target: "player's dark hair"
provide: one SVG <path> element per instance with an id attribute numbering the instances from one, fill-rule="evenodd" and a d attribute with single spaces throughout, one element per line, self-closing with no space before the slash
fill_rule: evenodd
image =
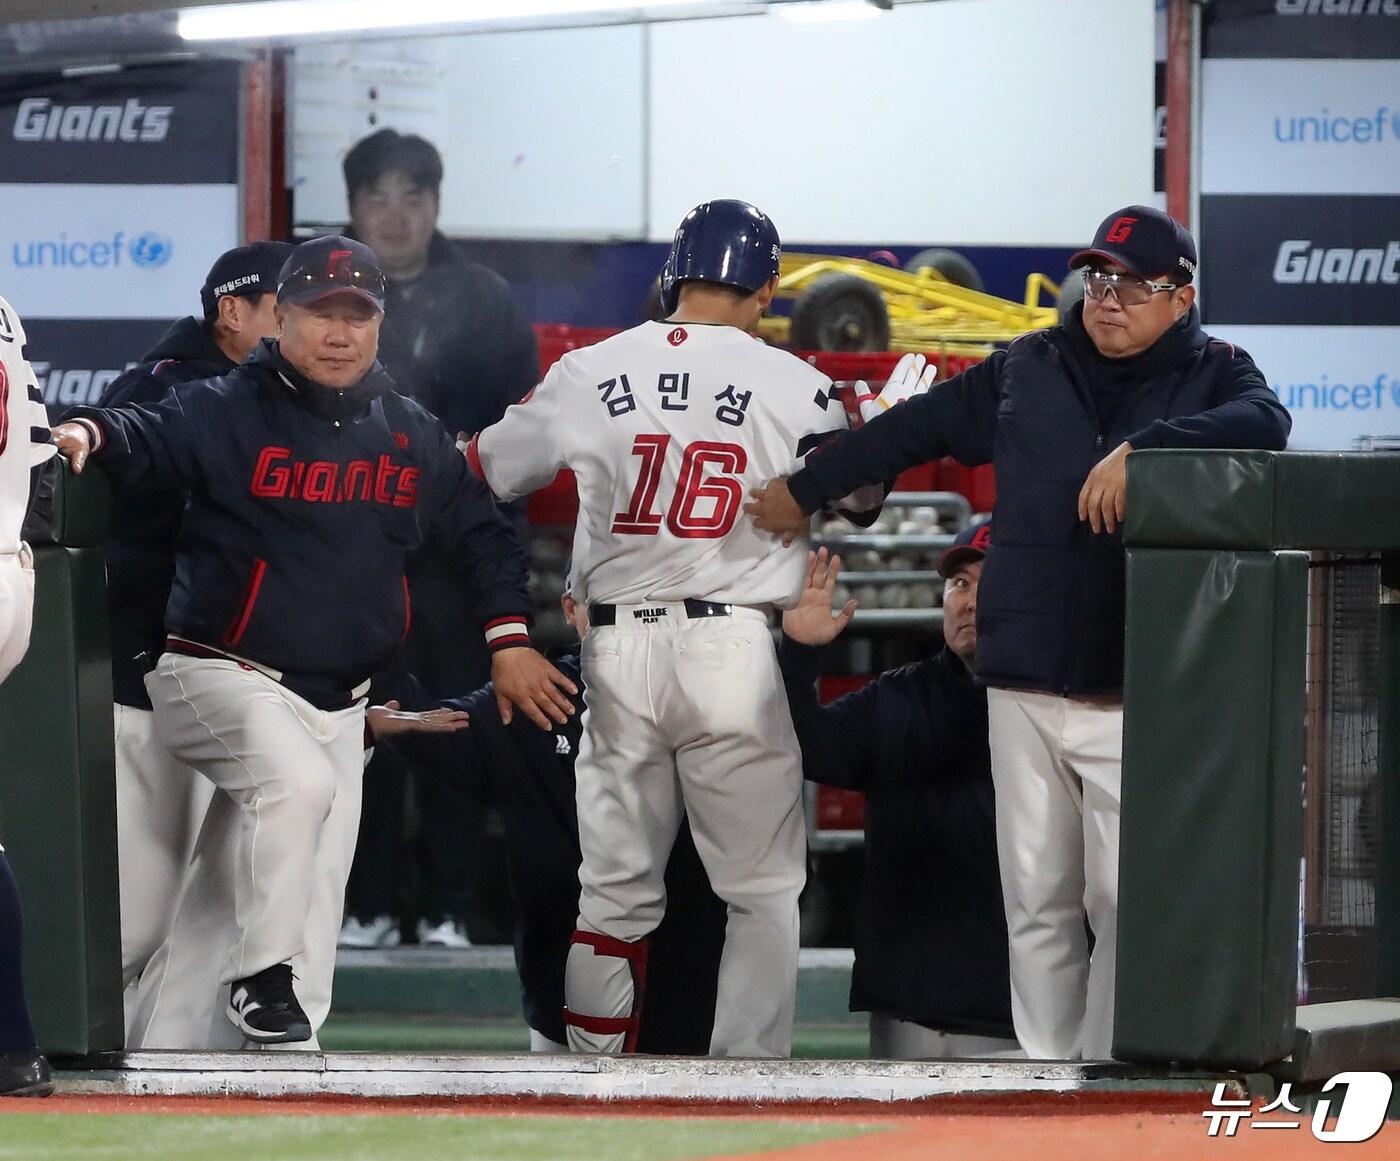
<path id="1" fill-rule="evenodd" d="M 205 311 L 203 320 L 211 327 L 220 319 L 218 303 L 222 301 L 225 296 L 221 296 L 218 300 L 214 301 L 212 308 Z M 276 294 L 272 289 L 259 294 L 242 296 L 256 307 L 269 294 Z"/>
<path id="2" fill-rule="evenodd" d="M 704 279 L 685 279 L 680 282 L 679 286 L 696 285 L 703 285 L 712 290 L 721 292 L 737 303 L 750 297 L 757 292 L 749 290 L 743 287 Z"/>
<path id="3" fill-rule="evenodd" d="M 361 139 L 348 152 L 343 162 L 343 171 L 348 195 L 353 198 L 358 191 L 373 185 L 389 172 L 402 172 L 415 187 L 438 194 L 443 174 L 442 159 L 437 149 L 427 140 L 417 135 L 401 134 L 392 128 L 385 128 Z"/>

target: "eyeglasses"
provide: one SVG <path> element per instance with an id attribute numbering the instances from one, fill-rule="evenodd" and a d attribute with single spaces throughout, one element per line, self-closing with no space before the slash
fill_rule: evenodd
<path id="1" fill-rule="evenodd" d="M 1120 306 L 1141 305 L 1147 303 L 1154 294 L 1170 292 L 1180 288 L 1179 284 L 1171 282 L 1152 282 L 1131 274 L 1088 269 L 1084 274 L 1084 289 L 1086 297 L 1098 301 L 1103 300 L 1111 290 Z"/>

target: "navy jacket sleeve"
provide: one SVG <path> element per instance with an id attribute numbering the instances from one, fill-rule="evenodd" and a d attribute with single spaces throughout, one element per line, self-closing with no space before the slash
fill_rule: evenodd
<path id="1" fill-rule="evenodd" d="M 821 707 L 815 689 L 820 650 L 799 644 L 785 635 L 779 648 L 779 660 L 804 763 L 804 776 L 812 781 L 853 790 L 879 791 L 939 782 L 963 766 L 954 756 L 962 754 L 976 732 L 985 740 L 986 732 L 985 703 L 981 696 L 964 696 L 944 679 L 941 656 L 884 672 L 859 689 Z"/>
<path id="2" fill-rule="evenodd" d="M 980 363 L 874 419 L 859 430 L 841 435 L 809 454 L 804 468 L 789 478 L 788 485 L 795 500 L 809 514 L 863 486 L 889 482 L 905 469 L 950 455 L 969 467 L 991 461 L 1004 352 L 997 351 Z"/>
<path id="3" fill-rule="evenodd" d="M 794 725 L 803 756 L 804 776 L 810 781 L 855 790 L 865 790 L 878 760 L 874 682 L 823 707 L 819 702 L 816 686 L 821 648 L 804 645 L 784 635 L 779 648 L 779 661 Z"/>
<path id="4" fill-rule="evenodd" d="M 189 487 L 197 486 L 203 478 L 196 420 L 184 405 L 193 392 L 187 388 L 180 392 L 169 391 L 156 403 L 106 409 L 87 407 L 75 408 L 70 418 L 82 418 L 94 423 L 101 431 L 101 445 L 94 450 L 94 459 L 119 486 L 151 482 Z"/>
<path id="5" fill-rule="evenodd" d="M 469 728 L 449 733 L 406 732 L 389 737 L 384 743 L 407 760 L 417 769 L 439 782 L 483 792 L 487 789 L 486 769 L 495 736 L 506 729 L 499 717 L 493 686 L 489 684 L 467 696 L 434 702 L 431 706 L 466 711 L 470 717 Z"/>
<path id="6" fill-rule="evenodd" d="M 470 471 L 466 459 L 441 427 L 433 422 L 423 424 L 423 437 L 435 441 L 431 451 L 432 484 L 428 501 L 428 531 L 458 566 L 472 594 L 475 613 L 483 627 L 508 619 L 525 622 L 530 608 L 525 554 L 510 523 L 499 511 L 486 485 Z M 500 644 L 527 644 L 528 640 L 512 637 Z"/>
<path id="7" fill-rule="evenodd" d="M 1284 450 L 1291 428 L 1291 415 L 1268 386 L 1264 377 L 1247 353 L 1231 346 L 1229 361 L 1218 374 L 1210 408 L 1197 414 L 1156 420 L 1152 424 L 1129 437 L 1127 442 L 1135 449 L 1160 448 L 1214 448 Z M 1211 346 L 1229 346 L 1213 339 Z"/>

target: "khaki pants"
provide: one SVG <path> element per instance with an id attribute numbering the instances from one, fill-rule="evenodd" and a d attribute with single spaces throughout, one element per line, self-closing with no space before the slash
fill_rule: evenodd
<path id="1" fill-rule="evenodd" d="M 1025 1054 L 1014 1039 L 937 1031 L 884 1013 L 872 1012 L 870 1016 L 870 1056 L 874 1059 L 906 1060 L 929 1059 L 1005 1059 L 1024 1058 Z"/>
<path id="2" fill-rule="evenodd" d="M 153 711 L 121 704 L 114 704 L 114 731 L 123 987 L 128 987 L 137 979 L 168 934 L 183 880 L 193 855 L 195 841 L 215 790 L 211 782 L 177 760 L 156 737 Z"/>
<path id="3" fill-rule="evenodd" d="M 148 680 L 160 738 L 176 757 L 208 778 L 217 789 L 203 823 L 169 936 L 141 979 L 129 1048 L 221 1048 L 241 1039 L 223 1015 L 228 983 L 282 962 L 292 963 L 296 992 L 315 1033 L 329 1013 L 337 936 L 359 819 L 363 752 L 363 701 L 345 710 L 323 712 L 264 675 L 225 660 L 194 658 L 166 653 Z M 316 1048 L 313 1040 L 293 1048 Z"/>
<path id="4" fill-rule="evenodd" d="M 988 696 L 991 759 L 996 798 L 998 851 L 1009 934 L 1013 1023 L 1021 1045 L 1031 1059 L 1109 1059 L 1112 1045 L 1115 972 L 1123 716 L 1121 702 L 1077 700 L 1041 693 L 990 688 Z M 1096 940 L 1091 957 L 1084 925 L 1086 915 Z"/>
<path id="5" fill-rule="evenodd" d="M 27 651 L 31 635 L 35 580 L 31 553 L 27 544 L 21 543 L 19 551 L 12 555 L 0 555 L 0 681 L 4 681 L 18 665 Z"/>

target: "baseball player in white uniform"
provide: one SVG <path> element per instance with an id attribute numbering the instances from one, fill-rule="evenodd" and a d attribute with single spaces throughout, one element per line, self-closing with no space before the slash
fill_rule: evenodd
<path id="1" fill-rule="evenodd" d="M 50 458 L 56 450 L 49 440 L 48 420 L 33 372 L 23 353 L 26 338 L 20 320 L 8 303 L 0 297 L 0 682 L 7 678 L 23 658 L 30 642 L 35 577 L 29 547 L 21 539 L 21 529 L 28 509 L 32 468 Z M 50 1066 L 36 1045 L 21 976 L 21 913 L 19 892 L 3 849 L 0 845 L 0 1096 L 46 1096 L 53 1088 Z"/>
<path id="2" fill-rule="evenodd" d="M 582 651 L 587 711 L 576 776 L 582 862 L 579 918 L 565 973 L 569 1045 L 576 1051 L 628 1052 L 635 1044 L 646 976 L 647 940 L 665 911 L 663 872 L 684 811 L 714 889 L 729 907 L 710 1054 L 778 1058 L 790 1054 L 798 943 L 798 897 L 806 877 L 801 762 L 767 620 L 770 609 L 794 604 L 804 584 L 806 540 L 786 546 L 740 517 L 747 490 L 799 463 L 807 451 L 848 423 L 830 380 L 805 362 L 756 340 L 751 333 L 776 290 L 780 242 L 771 220 L 743 201 L 712 201 L 695 208 L 680 225 L 663 275 L 663 300 L 670 315 L 561 358 L 534 392 L 470 442 L 468 458 L 499 499 L 513 499 L 544 486 L 566 465 L 576 473 L 581 507 L 573 547 L 574 596 L 588 605 L 591 628 Z"/>
<path id="3" fill-rule="evenodd" d="M 4 680 L 23 658 L 29 644 L 34 590 L 34 576 L 30 548 L 19 538 L 29 503 L 31 469 L 54 455 L 57 450 L 50 441 L 47 416 L 34 373 L 23 353 L 25 334 L 16 312 L 0 297 L 0 681 Z"/>

